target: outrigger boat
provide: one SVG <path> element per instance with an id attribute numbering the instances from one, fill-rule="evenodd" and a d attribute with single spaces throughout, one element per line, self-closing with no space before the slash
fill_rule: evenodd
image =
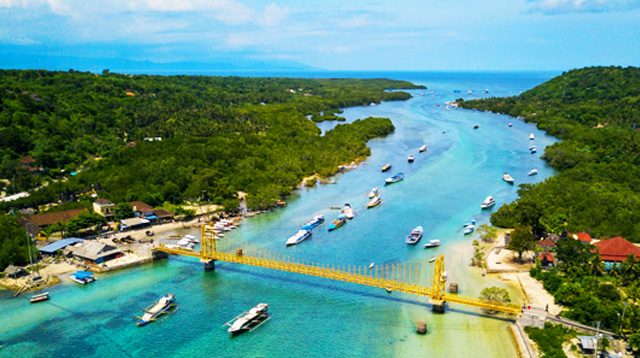
<path id="1" fill-rule="evenodd" d="M 354 217 L 354 212 L 350 204 L 349 203 L 345 203 L 345 205 L 343 209 L 342 208 L 342 212 L 346 217 L 348 219 L 353 219 Z"/>
<path id="2" fill-rule="evenodd" d="M 427 146 L 426 145 L 422 145 L 419 149 L 420 154 L 421 153 L 426 151 L 427 150 Z"/>
<path id="3" fill-rule="evenodd" d="M 260 303 L 248 311 L 244 312 L 225 324 L 225 326 L 229 326 L 227 331 L 233 335 L 236 335 L 244 332 L 251 331 L 255 329 L 271 318 L 268 312 L 268 304 L 264 303 Z"/>
<path id="4" fill-rule="evenodd" d="M 332 221 L 328 228 L 328 231 L 332 231 L 339 228 L 345 224 L 346 220 L 347 220 L 345 215 L 341 214 L 337 217 L 337 218 Z"/>
<path id="5" fill-rule="evenodd" d="M 404 174 L 401 172 L 400 172 L 395 175 L 391 177 L 385 179 L 385 185 L 396 183 L 403 180 L 404 178 Z"/>
<path id="6" fill-rule="evenodd" d="M 379 195 L 375 195 L 367 204 L 367 209 L 369 209 L 377 206 L 381 204 L 381 198 Z"/>
<path id="7" fill-rule="evenodd" d="M 533 169 L 528 172 L 528 176 L 533 176 L 538 174 L 538 170 L 535 168 Z"/>
<path id="8" fill-rule="evenodd" d="M 405 240 L 405 243 L 409 245 L 415 245 L 422 238 L 424 230 L 422 226 L 418 226 L 412 230 Z"/>
<path id="9" fill-rule="evenodd" d="M 33 295 L 30 299 L 30 303 L 36 303 L 45 301 L 49 300 L 49 292 L 44 292 L 44 293 Z"/>
<path id="10" fill-rule="evenodd" d="M 514 179 L 509 173 L 505 172 L 502 177 L 503 180 L 509 184 L 514 184 Z"/>
<path id="11" fill-rule="evenodd" d="M 481 204 L 481 209 L 488 209 L 494 206 L 496 203 L 493 197 L 491 196 L 487 196 L 483 202 Z"/>
<path id="12" fill-rule="evenodd" d="M 378 187 L 373 187 L 369 193 L 368 196 L 370 199 L 373 198 L 379 194 L 379 190 Z"/>
<path id="13" fill-rule="evenodd" d="M 95 281 L 95 276 L 94 278 L 93 273 L 86 271 L 78 271 L 68 276 L 73 281 L 84 285 L 85 284 Z"/>
<path id="14" fill-rule="evenodd" d="M 425 248 L 432 248 L 440 246 L 441 244 L 440 240 L 430 240 L 429 243 L 425 244 L 424 247 Z"/>
<path id="15" fill-rule="evenodd" d="M 389 163 L 387 163 L 382 166 L 381 171 L 384 172 L 389 171 L 387 170 L 391 169 L 391 164 Z"/>
<path id="16" fill-rule="evenodd" d="M 325 219 L 323 215 L 317 215 L 310 220 L 304 225 L 302 226 L 302 230 L 311 230 L 320 225 L 325 221 Z"/>
<path id="17" fill-rule="evenodd" d="M 312 236 L 312 232 L 310 230 L 306 230 L 302 229 L 303 230 L 300 230 L 289 238 L 286 243 L 286 246 L 290 246 L 295 245 L 307 239 Z"/>
<path id="18" fill-rule="evenodd" d="M 161 297 L 158 301 L 153 304 L 146 309 L 142 317 L 138 317 L 138 321 L 136 323 L 137 326 L 143 326 L 147 324 L 156 320 L 160 316 L 168 313 L 177 307 L 175 300 L 175 295 L 171 293 L 167 293 Z"/>

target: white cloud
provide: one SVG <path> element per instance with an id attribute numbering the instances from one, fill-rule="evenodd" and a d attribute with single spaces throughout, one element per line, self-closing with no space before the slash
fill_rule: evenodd
<path id="1" fill-rule="evenodd" d="M 587 12 L 592 13 L 602 12 L 623 11 L 636 9 L 640 8 L 640 0 L 529 0 L 529 12 L 538 12 L 551 15 L 560 14 Z"/>
<path id="2" fill-rule="evenodd" d="M 265 7 L 261 23 L 267 26 L 273 26 L 279 24 L 283 20 L 289 15 L 289 8 L 280 6 L 275 3 L 271 3 Z"/>

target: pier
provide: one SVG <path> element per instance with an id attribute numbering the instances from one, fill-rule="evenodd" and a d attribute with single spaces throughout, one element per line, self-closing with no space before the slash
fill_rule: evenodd
<path id="1" fill-rule="evenodd" d="M 455 303 L 505 313 L 519 315 L 521 311 L 521 306 L 507 303 L 486 301 L 475 298 L 446 293 L 446 275 L 443 255 L 438 256 L 432 263 L 426 261 L 377 265 L 370 269 L 366 266 L 348 265 L 334 265 L 312 262 L 308 262 L 287 256 L 274 254 L 239 243 L 229 239 L 216 239 L 214 234 L 213 225 L 206 224 L 202 226 L 201 252 L 160 246 L 156 250 L 170 254 L 187 256 L 199 258 L 207 272 L 215 269 L 215 261 L 220 261 L 311 276 L 320 277 L 336 281 L 346 282 L 384 289 L 388 292 L 399 292 L 421 296 L 428 298 L 434 312 L 444 312 L 446 303 Z M 434 265 L 430 283 L 429 277 L 430 265 Z"/>

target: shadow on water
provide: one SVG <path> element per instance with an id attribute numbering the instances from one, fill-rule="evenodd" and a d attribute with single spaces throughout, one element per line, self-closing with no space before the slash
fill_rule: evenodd
<path id="1" fill-rule="evenodd" d="M 332 291 L 345 293 L 362 297 L 374 298 L 393 302 L 397 302 L 425 308 L 432 308 L 431 304 L 414 299 L 398 297 L 388 293 L 382 294 L 371 293 L 360 290 L 341 287 L 329 284 L 315 283 L 308 280 L 292 278 L 264 272 L 257 272 L 237 267 L 236 265 L 224 263 L 216 263 L 216 271 L 226 271 L 244 274 L 258 278 L 281 282 L 313 287 Z M 513 318 L 492 315 L 461 308 L 453 308 L 447 304 L 447 311 L 464 314 L 477 317 L 486 318 L 507 322 L 513 322 Z M 187 259 L 177 259 L 175 260 L 194 265 L 200 264 Z"/>

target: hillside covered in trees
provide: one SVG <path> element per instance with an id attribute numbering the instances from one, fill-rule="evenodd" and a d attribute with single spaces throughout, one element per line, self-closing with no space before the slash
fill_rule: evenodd
<path id="1" fill-rule="evenodd" d="M 602 67 L 592 67 L 567 72 L 518 96 L 505 98 L 494 98 L 459 102 L 460 106 L 520 116 L 563 140 L 545 149 L 544 157 L 553 167 L 559 170 L 559 174 L 539 184 L 521 186 L 518 200 L 499 209 L 491 218 L 492 224 L 504 227 L 531 226 L 536 234 L 587 231 L 592 235 L 603 238 L 619 235 L 636 242 L 640 242 L 640 112 L 640 68 Z"/>
<path id="2" fill-rule="evenodd" d="M 389 100 L 405 100 L 411 97 L 407 92 L 386 90 L 417 88 L 409 82 L 380 79 L 313 79 L 124 75 L 104 72 L 100 75 L 92 73 L 0 70 L 0 177 L 8 194 L 34 188 L 46 182 L 50 184 L 34 193 L 28 198 L 0 205 L 0 211 L 55 201 L 94 188 L 114 202 L 140 200 L 156 205 L 169 201 L 177 203 L 187 199 L 202 200 L 237 208 L 236 192 L 247 191 L 249 207 L 265 208 L 291 191 L 304 176 L 312 174 L 331 175 L 339 165 L 370 154 L 366 142 L 371 138 L 391 133 L 395 129 L 389 119 L 369 118 L 341 125 L 323 135 L 313 121 L 339 119 L 340 108 Z"/>

